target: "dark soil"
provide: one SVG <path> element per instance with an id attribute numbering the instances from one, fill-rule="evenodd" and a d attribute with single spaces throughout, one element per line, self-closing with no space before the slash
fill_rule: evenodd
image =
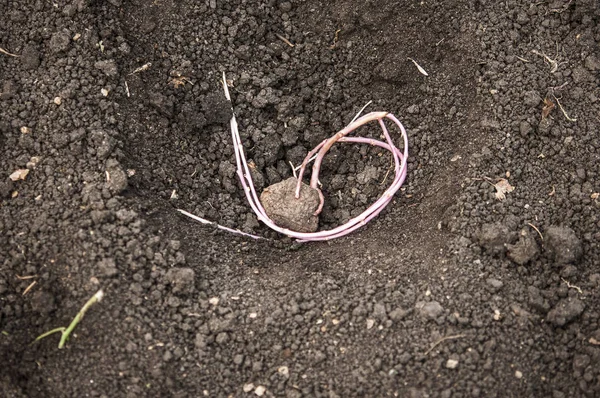
<path id="1" fill-rule="evenodd" d="M 600 397 L 600 88 L 600 5 L 596 0 L 516 1 L 429 1 L 87 0 L 0 0 L 0 48 L 20 56 L 0 55 L 0 397 L 208 397 L 253 396 L 320 397 L 382 396 L 419 397 Z M 231 111 L 219 84 L 226 71 L 244 145 L 260 189 L 288 178 L 310 149 L 346 125 L 367 101 L 374 101 L 368 110 L 392 111 L 408 128 L 410 151 L 408 181 L 383 213 L 353 235 L 330 242 L 299 245 L 265 228 L 252 213 L 236 175 L 228 122 Z M 391 155 L 373 147 L 339 144 L 325 158 L 321 176 L 326 202 L 319 229 L 331 228 L 360 213 L 384 191 Z M 62 351 L 56 334 L 30 345 L 38 334 L 69 323 L 83 303 L 102 287 L 106 299 L 92 307 Z M 177 208 L 270 239 L 257 241 L 219 231 L 179 215 Z M 494 185 L 503 178 L 516 189 L 497 200 Z M 30 170 L 24 180 L 12 181 L 7 177 L 20 168 Z M 426 78 L 409 59 L 417 61 L 429 74 Z M 360 132 L 379 136 L 377 125 Z"/>

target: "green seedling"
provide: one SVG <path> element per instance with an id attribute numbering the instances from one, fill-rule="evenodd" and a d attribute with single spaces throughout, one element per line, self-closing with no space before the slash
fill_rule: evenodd
<path id="1" fill-rule="evenodd" d="M 97 302 L 101 301 L 104 295 L 102 288 L 90 298 L 81 309 L 77 314 L 68 327 L 59 327 L 44 333 L 36 338 L 33 343 L 34 343 L 48 336 L 58 332 L 62 333 L 62 335 L 58 346 L 59 350 L 63 348 L 70 335 L 73 331 L 77 325 L 83 318 L 85 314 L 90 307 Z"/>

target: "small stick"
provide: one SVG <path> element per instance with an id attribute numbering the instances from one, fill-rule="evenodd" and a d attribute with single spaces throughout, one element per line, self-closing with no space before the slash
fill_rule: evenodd
<path id="1" fill-rule="evenodd" d="M 282 36 L 276 33 L 275 34 L 276 36 L 285 43 L 292 48 L 296 46 L 295 45 L 289 41 L 289 40 Z"/>
<path id="2" fill-rule="evenodd" d="M 449 340 L 457 339 L 462 338 L 467 336 L 463 334 L 458 334 L 460 335 L 445 336 L 447 337 L 442 338 L 433 344 L 433 346 L 424 353 L 425 356 L 429 354 L 433 349 L 443 342 Z"/>
<path id="3" fill-rule="evenodd" d="M 148 70 L 152 65 L 150 62 L 145 64 L 140 67 L 137 68 L 132 72 L 128 74 L 131 75 L 140 72 Z"/>
<path id="4" fill-rule="evenodd" d="M 127 81 L 125 81 L 125 86 L 127 97 L 130 97 L 130 93 Z"/>
<path id="5" fill-rule="evenodd" d="M 350 123 L 351 124 L 355 122 L 362 113 L 373 101 L 371 100 L 365 104 L 355 116 Z"/>
<path id="6" fill-rule="evenodd" d="M 38 276 L 38 275 L 21 276 L 17 275 L 16 276 L 17 278 L 21 280 L 25 280 L 32 279 Z"/>
<path id="7" fill-rule="evenodd" d="M 534 225 L 532 223 L 528 223 L 528 225 L 534 229 L 539 235 L 542 241 L 543 239 L 544 241 L 544 238 L 542 234 L 538 228 Z"/>
<path id="8" fill-rule="evenodd" d="M 2 53 L 9 56 L 15 57 L 19 57 L 19 55 L 13 54 L 7 51 L 2 48 L 0 48 L 0 53 Z"/>
<path id="9" fill-rule="evenodd" d="M 250 234 L 236 229 L 229 228 L 207 220 L 192 214 L 181 209 L 176 209 L 181 213 L 191 218 L 204 224 L 213 225 L 222 230 L 232 233 L 253 238 L 254 239 L 265 239 L 265 238 L 255 235 Z"/>
<path id="10" fill-rule="evenodd" d="M 38 281 L 33 281 L 24 291 L 22 294 L 22 296 L 25 296 L 34 286 L 37 282 Z"/>

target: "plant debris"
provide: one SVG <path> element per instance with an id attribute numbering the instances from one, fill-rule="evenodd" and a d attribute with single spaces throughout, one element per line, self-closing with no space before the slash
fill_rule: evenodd
<path id="1" fill-rule="evenodd" d="M 497 200 L 503 201 L 506 197 L 506 193 L 510 193 L 510 192 L 514 191 L 515 188 L 509 184 L 508 180 L 507 180 L 503 178 L 499 179 L 496 183 L 492 183 L 491 179 L 487 177 L 484 178 L 489 182 L 489 183 L 493 185 L 496 190 L 495 196 Z"/>
<path id="2" fill-rule="evenodd" d="M 130 75 L 141 72 L 148 70 L 152 65 L 150 62 L 145 64 L 140 67 L 136 68 L 134 71 L 129 74 Z"/>
<path id="3" fill-rule="evenodd" d="M 546 119 L 555 107 L 555 105 L 551 100 L 546 97 L 545 99 L 544 97 L 543 103 L 544 105 L 542 109 L 542 119 Z"/>
<path id="4" fill-rule="evenodd" d="M 13 54 L 9 52 L 2 48 L 0 48 L 0 53 L 2 53 L 9 56 L 15 57 L 19 57 L 19 55 Z"/>
<path id="5" fill-rule="evenodd" d="M 553 95 L 554 98 L 560 109 L 567 120 L 571 122 L 576 122 L 577 120 L 576 118 L 572 118 L 568 115 L 563 107 L 560 103 L 557 97 Z M 554 105 L 553 106 L 554 108 Z"/>
<path id="6" fill-rule="evenodd" d="M 409 57 L 408 59 L 413 62 L 413 63 L 417 68 L 420 73 L 426 76 L 428 76 L 428 74 L 424 69 L 424 68 L 419 65 L 415 60 Z"/>
<path id="7" fill-rule="evenodd" d="M 540 52 L 536 50 L 532 50 L 532 53 L 536 54 L 536 55 L 544 57 L 545 60 L 550 64 L 551 68 L 550 73 L 555 73 L 558 69 L 558 63 L 557 61 L 550 58 L 544 53 Z"/>

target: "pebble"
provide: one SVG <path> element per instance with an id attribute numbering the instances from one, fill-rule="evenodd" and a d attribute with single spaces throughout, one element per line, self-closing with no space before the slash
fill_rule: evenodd
<path id="1" fill-rule="evenodd" d="M 61 97 L 58 97 L 58 96 L 54 98 L 53 102 L 57 105 L 61 105 L 62 101 Z"/>
<path id="2" fill-rule="evenodd" d="M 446 363 L 446 368 L 451 369 L 455 369 L 458 367 L 459 361 L 454 359 L 448 359 Z"/>
<path id="3" fill-rule="evenodd" d="M 278 373 L 287 378 L 288 376 L 289 378 L 289 368 L 286 366 L 282 366 L 278 368 Z"/>
<path id="4" fill-rule="evenodd" d="M 255 387 L 253 383 L 246 383 L 248 384 L 244 384 L 243 389 L 244 392 L 247 393 L 253 391 Z"/>
<path id="5" fill-rule="evenodd" d="M 127 175 L 121 166 L 119 162 L 113 159 L 109 159 L 106 164 L 106 172 L 108 173 L 108 177 L 107 186 L 109 190 L 116 194 L 120 194 L 127 188 L 128 184 Z"/>
<path id="6" fill-rule="evenodd" d="M 263 386 L 257 386 L 255 390 L 254 391 L 255 395 L 260 396 L 264 395 L 265 391 L 266 393 L 266 388 Z"/>
<path id="7" fill-rule="evenodd" d="M 523 376 L 522 372 L 518 370 L 516 371 L 515 372 L 515 376 L 517 379 L 521 379 Z"/>

